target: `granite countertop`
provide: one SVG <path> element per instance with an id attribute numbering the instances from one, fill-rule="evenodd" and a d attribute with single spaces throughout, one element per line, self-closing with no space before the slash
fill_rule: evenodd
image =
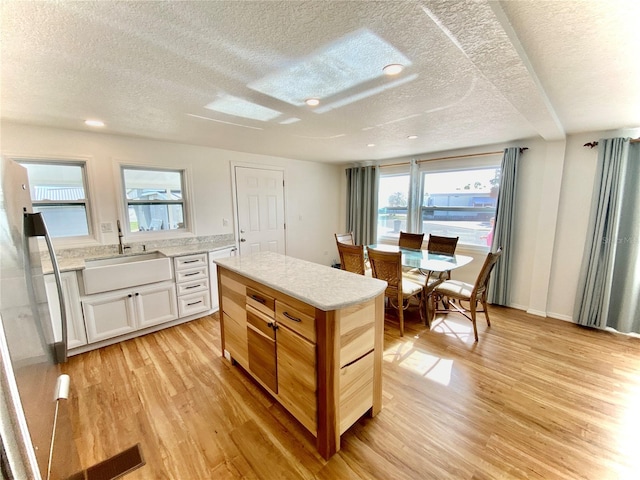
<path id="1" fill-rule="evenodd" d="M 90 254 L 85 257 L 71 257 L 59 256 L 58 261 L 59 267 L 61 272 L 80 270 L 85 269 L 85 260 L 90 260 L 103 259 L 124 256 L 133 256 L 148 253 L 158 252 L 167 257 L 172 257 L 203 253 L 236 246 L 227 242 L 213 242 L 203 242 L 195 244 L 164 246 L 151 248 L 143 252 L 135 252 L 122 255 L 111 252 L 103 254 Z M 52 273 L 52 269 L 50 261 L 44 260 L 42 262 L 43 273 Z"/>
<path id="2" fill-rule="evenodd" d="M 363 276 L 326 266 L 271 252 L 259 252 L 248 256 L 237 256 L 212 260 L 218 265 L 304 302 L 325 311 L 330 311 L 358 304 L 376 297 L 385 291 L 387 283 L 381 280 Z"/>

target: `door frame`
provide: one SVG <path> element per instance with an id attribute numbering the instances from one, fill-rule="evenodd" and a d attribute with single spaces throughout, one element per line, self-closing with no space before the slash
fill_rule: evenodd
<path id="1" fill-rule="evenodd" d="M 287 224 L 287 212 L 286 169 L 281 166 L 258 164 L 243 162 L 230 161 L 232 200 L 233 228 L 235 239 L 235 245 L 237 249 L 238 255 L 240 255 L 240 243 L 239 220 L 236 175 L 236 167 L 251 168 L 259 170 L 264 170 L 281 171 L 284 183 L 283 188 L 284 233 L 284 250 L 286 255 L 288 239 Z"/>

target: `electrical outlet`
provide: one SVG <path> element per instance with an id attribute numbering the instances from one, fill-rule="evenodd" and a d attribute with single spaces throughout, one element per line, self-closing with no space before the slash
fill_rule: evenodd
<path id="1" fill-rule="evenodd" d="M 109 233 L 113 232 L 113 224 L 110 222 L 105 222 L 100 224 L 101 232 L 104 233 Z"/>

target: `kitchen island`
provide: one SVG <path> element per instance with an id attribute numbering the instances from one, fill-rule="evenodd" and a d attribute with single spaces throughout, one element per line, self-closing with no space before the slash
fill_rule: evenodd
<path id="1" fill-rule="evenodd" d="M 329 458 L 340 449 L 340 436 L 365 413 L 375 416 L 381 410 L 384 301 L 386 282 L 271 252 L 259 252 L 252 255 L 216 259 L 219 290 L 222 349 L 226 357 L 243 368 L 317 438 L 317 450 L 325 458 Z"/>

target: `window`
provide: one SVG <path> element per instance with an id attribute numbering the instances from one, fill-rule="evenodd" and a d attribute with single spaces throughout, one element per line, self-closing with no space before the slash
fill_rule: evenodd
<path id="1" fill-rule="evenodd" d="M 459 237 L 459 242 L 463 244 L 486 246 L 490 243 L 490 232 L 492 228 L 492 220 L 495 216 L 498 189 L 500 174 L 500 169 L 496 167 L 470 170 L 439 172 L 422 172 L 422 183 L 421 226 L 426 238 L 430 234 L 455 237 Z"/>
<path id="2" fill-rule="evenodd" d="M 407 220 L 410 177 L 408 174 L 396 174 L 394 175 L 381 175 L 379 181 L 378 206 L 378 219 L 377 230 L 378 242 L 384 239 L 399 238 L 399 231 L 407 231 Z"/>
<path id="3" fill-rule="evenodd" d="M 130 167 L 122 167 L 122 173 L 126 204 L 128 228 L 129 232 L 157 231 L 186 229 L 185 221 L 184 172 L 180 170 L 171 170 Z"/>
<path id="4" fill-rule="evenodd" d="M 415 190 L 421 201 L 412 202 L 409 197 L 412 180 L 410 174 L 405 171 L 381 175 L 379 183 L 377 242 L 396 242 L 400 231 L 408 231 L 408 218 L 414 218 L 419 224 L 417 233 L 424 233 L 426 239 L 429 234 L 458 237 L 460 244 L 472 245 L 486 247 L 490 243 L 500 178 L 500 167 L 495 165 L 447 170 L 441 165 L 439 170 L 431 165 L 421 165 L 421 170 L 415 174 L 420 176 L 414 180 Z M 411 212 L 411 205 L 416 205 L 420 212 Z"/>
<path id="5" fill-rule="evenodd" d="M 34 212 L 41 212 L 45 219 L 51 237 L 79 237 L 91 235 L 88 202 L 86 191 L 85 162 L 70 162 L 18 160 L 27 169 L 30 187 L 31 198 Z"/>

